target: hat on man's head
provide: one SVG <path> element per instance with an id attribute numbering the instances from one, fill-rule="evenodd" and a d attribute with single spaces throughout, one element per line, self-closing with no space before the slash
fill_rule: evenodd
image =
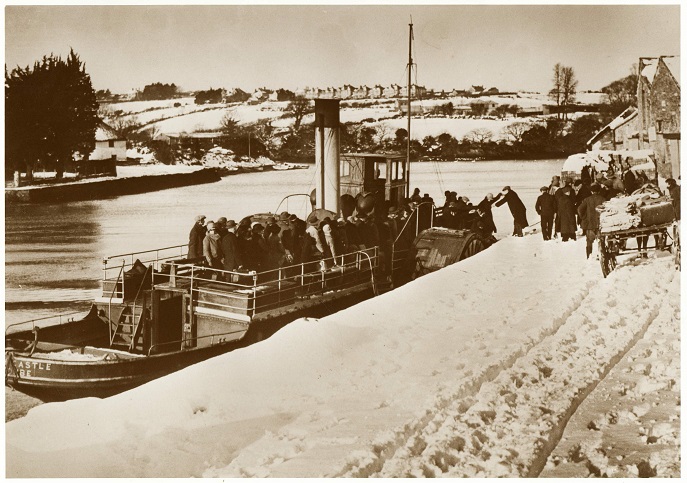
<path id="1" fill-rule="evenodd" d="M 667 178 L 666 181 L 667 185 L 672 186 L 672 185 L 676 185 L 676 180 L 673 178 Z"/>
<path id="2" fill-rule="evenodd" d="M 229 228 L 233 228 L 237 226 L 235 220 L 228 220 L 226 223 L 226 227 Z"/>
<path id="3" fill-rule="evenodd" d="M 272 224 L 276 223 L 276 218 L 274 216 L 270 216 L 269 218 L 268 216 L 267 222 L 268 224 Z"/>
<path id="4" fill-rule="evenodd" d="M 297 220 L 298 220 L 298 216 L 294 214 L 291 214 L 288 219 L 289 221 L 294 222 Z"/>
<path id="5" fill-rule="evenodd" d="M 195 217 L 195 221 L 198 222 L 202 222 L 206 217 L 205 215 L 198 215 Z"/>
<path id="6" fill-rule="evenodd" d="M 227 222 L 227 218 L 225 217 L 220 217 L 219 219 L 218 217 L 217 223 L 221 225 L 225 225 Z"/>
<path id="7" fill-rule="evenodd" d="M 209 221 L 206 226 L 208 230 L 213 230 L 215 227 L 215 223 L 213 221 Z"/>
<path id="8" fill-rule="evenodd" d="M 288 221 L 290 217 L 290 215 L 288 212 L 284 211 L 279 216 L 279 220 L 282 221 Z"/>
<path id="9" fill-rule="evenodd" d="M 251 225 L 251 229 L 255 231 L 260 231 L 264 229 L 264 227 L 261 223 L 257 222 L 255 222 Z"/>

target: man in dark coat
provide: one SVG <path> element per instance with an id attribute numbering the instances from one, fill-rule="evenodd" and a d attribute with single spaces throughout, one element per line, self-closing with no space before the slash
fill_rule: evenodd
<path id="1" fill-rule="evenodd" d="M 571 186 L 567 185 L 557 191 L 555 196 L 557 209 L 557 219 L 560 223 L 560 230 L 562 241 L 566 242 L 571 239 L 576 241 L 576 234 L 575 234 L 577 226 L 574 199 L 575 194 Z"/>
<path id="2" fill-rule="evenodd" d="M 223 270 L 228 271 L 235 271 L 243 265 L 240 252 L 238 249 L 238 241 L 235 232 L 237 226 L 234 220 L 228 220 L 220 242 L 223 258 Z"/>
<path id="3" fill-rule="evenodd" d="M 581 220 L 582 227 L 586 236 L 586 251 L 587 259 L 591 255 L 594 241 L 598 238 L 600 225 L 599 218 L 599 214 L 596 208 L 607 200 L 600 194 L 600 187 L 596 184 L 592 184 L 590 188 L 592 194 L 583 200 L 577 210 Z"/>
<path id="4" fill-rule="evenodd" d="M 189 233 L 188 254 L 186 258 L 193 259 L 203 258 L 203 242 L 207 231 L 204 225 L 205 217 L 204 215 L 199 215 L 195 217 L 195 222 Z"/>
<path id="5" fill-rule="evenodd" d="M 526 208 L 516 192 L 511 190 L 510 186 L 505 186 L 500 194 L 502 194 L 501 199 L 494 204 L 497 206 L 501 206 L 505 203 L 507 203 L 514 219 L 514 229 L 513 236 L 523 237 L 522 229 L 528 226 L 528 222 L 526 216 Z"/>
<path id="6" fill-rule="evenodd" d="M 448 205 L 443 208 L 441 219 L 441 226 L 447 228 L 454 229 L 458 228 L 457 224 L 458 222 L 457 215 L 458 217 L 457 206 L 457 202 L 451 201 Z"/>
<path id="7" fill-rule="evenodd" d="M 680 187 L 677 183 L 675 179 L 669 177 L 666 181 L 668 188 L 669 193 L 675 213 L 676 220 L 680 220 Z"/>
<path id="8" fill-rule="evenodd" d="M 492 193 L 488 193 L 482 201 L 477 205 L 478 213 L 481 217 L 484 228 L 484 231 L 490 235 L 497 232 L 497 229 L 493 220 L 492 209 L 492 205 L 499 199 L 494 197 Z"/>
<path id="9" fill-rule="evenodd" d="M 540 189 L 541 194 L 537 199 L 535 206 L 536 212 L 540 215 L 541 221 L 542 235 L 544 240 L 550 240 L 551 238 L 554 221 L 554 217 L 556 212 L 556 204 L 555 197 L 549 193 L 549 187 L 544 186 Z"/>
<path id="10" fill-rule="evenodd" d="M 579 207 L 582 201 L 587 197 L 591 195 L 590 187 L 584 184 L 583 184 L 581 180 L 577 180 L 573 183 L 574 195 L 574 199 L 575 211 Z M 581 221 L 578 215 L 577 222 L 578 226 L 581 226 Z"/>

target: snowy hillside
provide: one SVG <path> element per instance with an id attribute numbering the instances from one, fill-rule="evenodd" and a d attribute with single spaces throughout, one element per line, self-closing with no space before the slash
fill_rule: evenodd
<path id="1" fill-rule="evenodd" d="M 220 128 L 222 119 L 228 114 L 242 124 L 251 124 L 263 119 L 272 119 L 274 127 L 290 127 L 295 120 L 291 117 L 282 118 L 289 102 L 263 102 L 259 104 L 247 104 L 233 105 L 215 104 L 195 105 L 192 98 L 184 98 L 161 101 L 140 101 L 110 104 L 106 104 L 111 111 L 121 110 L 128 114 L 124 118 L 135 118 L 137 122 L 144 124 L 151 123 L 162 133 L 173 133 L 216 130 Z M 467 132 L 477 128 L 486 127 L 493 132 L 495 140 L 500 138 L 503 127 L 513 122 L 522 122 L 528 119 L 516 118 L 509 118 L 501 120 L 487 119 L 437 118 L 426 119 L 418 118 L 413 127 L 413 137 L 420 140 L 429 135 L 436 136 L 445 131 L 460 140 Z M 342 123 L 356 123 L 369 120 L 387 124 L 394 131 L 399 128 L 405 128 L 407 123 L 405 118 L 389 119 L 402 116 L 398 108 L 396 99 L 369 99 L 354 101 L 343 101 L 340 117 Z M 428 112 L 432 107 L 452 102 L 454 106 L 468 105 L 474 102 L 489 102 L 497 104 L 516 104 L 522 109 L 541 109 L 543 104 L 551 102 L 546 95 L 521 93 L 516 95 L 500 96 L 484 96 L 476 98 L 454 97 L 416 101 Z M 577 95 L 578 102 L 591 103 L 599 102 L 601 94 L 581 93 Z M 314 114 L 304 116 L 303 123 L 314 123 Z M 182 105 L 174 107 L 175 102 Z"/>
<path id="2" fill-rule="evenodd" d="M 668 256 L 625 262 L 605 280 L 596 259 L 585 260 L 584 242 L 545 242 L 537 235 L 523 238 L 508 237 L 481 254 L 324 319 L 298 319 L 267 340 L 196 365 L 123 394 L 103 400 L 91 399 L 42 405 L 31 410 L 26 417 L 6 424 L 7 477 L 265 477 L 536 476 L 542 470 L 570 415 L 599 381 L 654 323 L 679 319 L 680 277 Z M 660 429 L 675 459 L 679 457 L 679 424 Z M 657 476 L 677 476 L 674 468 L 652 459 Z M 678 402 L 679 391 L 674 384 L 658 387 Z M 658 446 L 643 445 L 644 452 L 658 451 Z M 674 345 L 666 357 L 678 357 Z M 641 434 L 624 435 L 641 442 Z"/>

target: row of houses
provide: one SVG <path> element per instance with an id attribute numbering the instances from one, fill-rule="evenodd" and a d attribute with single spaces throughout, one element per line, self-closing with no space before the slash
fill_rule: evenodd
<path id="1" fill-rule="evenodd" d="M 391 99 L 407 97 L 408 87 L 397 84 L 392 84 L 388 86 L 384 86 L 377 84 L 371 87 L 365 85 L 359 86 L 353 86 L 345 83 L 343 87 L 303 87 L 295 90 L 294 94 L 309 99 Z M 409 88 L 413 98 L 427 98 L 439 96 L 448 96 L 455 97 L 462 96 L 469 97 L 498 95 L 499 91 L 495 86 L 487 89 L 482 86 L 472 86 L 466 90 L 436 91 L 414 84 Z M 259 88 L 252 93 L 249 102 L 279 101 L 279 91 L 274 91 L 264 88 Z"/>
<path id="2" fill-rule="evenodd" d="M 594 150 L 638 150 L 651 149 L 655 155 L 659 174 L 664 177 L 679 177 L 680 170 L 680 56 L 660 56 L 658 57 L 640 57 L 638 65 L 637 107 L 630 107 L 605 126 L 588 141 L 588 148 Z"/>

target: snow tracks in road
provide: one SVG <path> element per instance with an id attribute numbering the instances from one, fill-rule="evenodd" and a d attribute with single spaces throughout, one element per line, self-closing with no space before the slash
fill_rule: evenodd
<path id="1" fill-rule="evenodd" d="M 665 304 L 679 304 L 679 292 L 669 280 L 680 279 L 667 257 L 622 266 L 607 279 L 602 279 L 597 263 L 580 263 L 580 270 L 588 273 L 570 278 L 570 286 L 557 296 L 563 299 L 571 296 L 576 299 L 573 309 L 540 338 L 524 348 L 522 353 L 504 357 L 501 371 L 486 370 L 470 384 L 457 390 L 453 396 L 440 399 L 420 417 L 376 441 L 368 452 L 353 454 L 341 475 L 355 477 L 377 476 L 386 477 L 416 476 L 437 477 L 526 477 L 538 475 L 544 466 L 546 459 L 559 440 L 568 420 L 578 406 L 608 372 L 645 332 Z M 589 288 L 580 300 L 577 296 L 579 285 Z M 515 311 L 513 317 L 525 316 L 523 312 Z"/>

